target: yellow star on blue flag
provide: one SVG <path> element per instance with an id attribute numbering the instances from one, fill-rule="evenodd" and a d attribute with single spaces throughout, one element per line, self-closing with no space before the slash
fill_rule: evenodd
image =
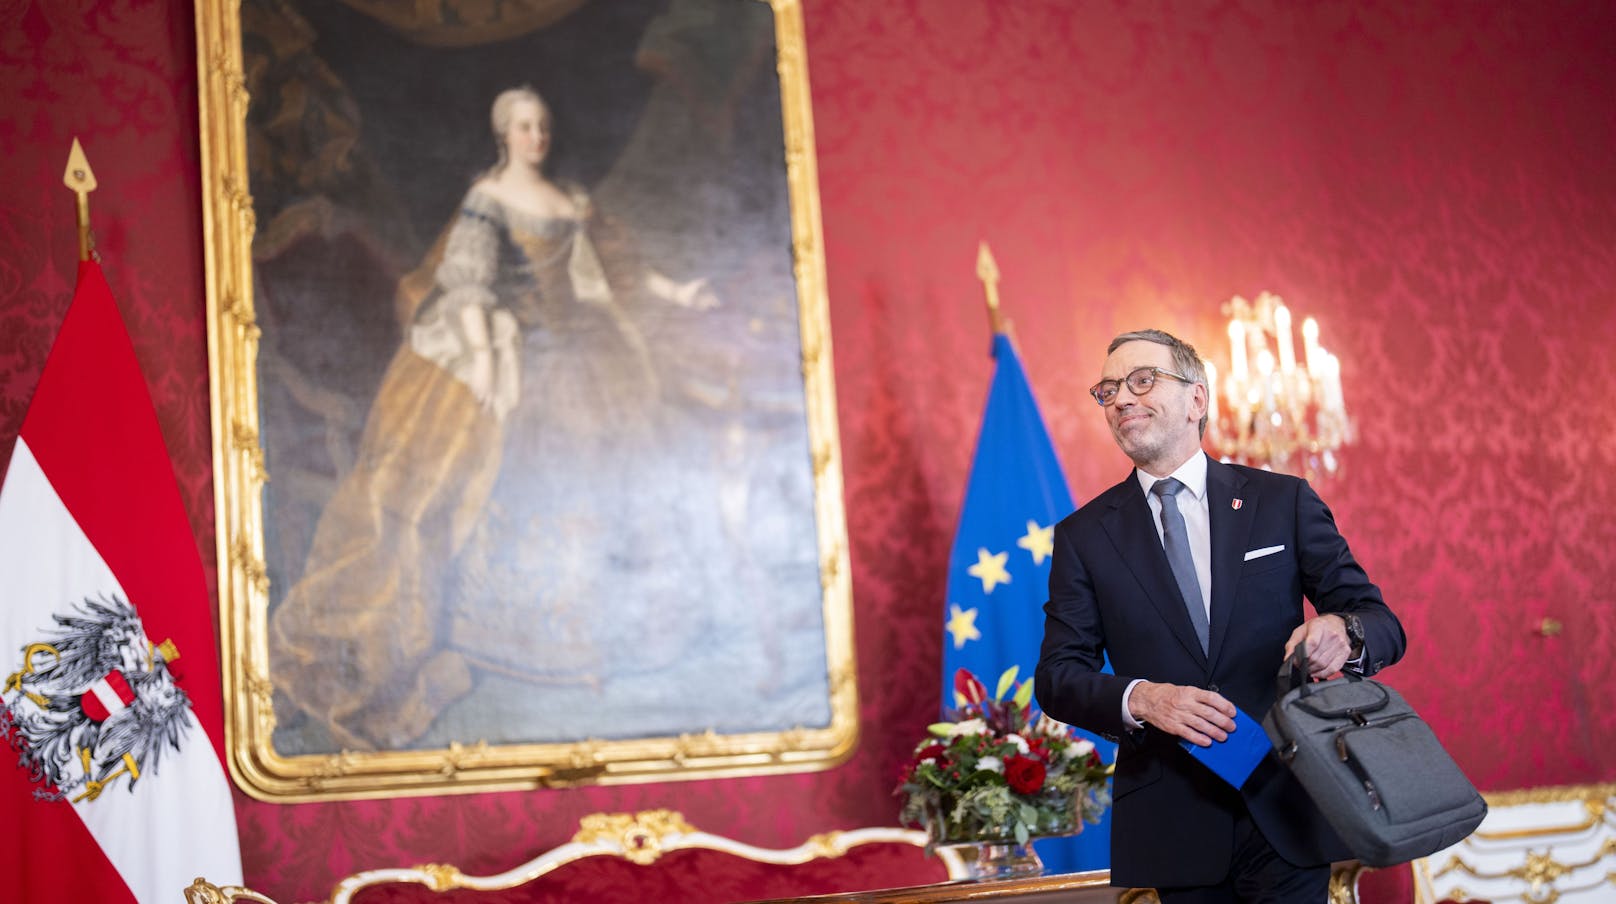
<path id="1" fill-rule="evenodd" d="M 996 365 L 950 559 L 942 647 L 941 709 L 953 708 L 954 673 L 964 667 L 989 684 L 1013 664 L 1021 675 L 1031 679 L 1039 657 L 1055 524 L 1075 509 L 1072 498 L 1016 351 L 1006 335 L 995 335 L 993 349 Z M 1050 872 L 1103 869 L 1109 866 L 1109 817 L 1099 825 L 1086 827 L 1076 838 L 1040 840 L 1037 850 Z M 1093 737 L 1105 760 L 1114 760 L 1114 746 Z"/>
<path id="2" fill-rule="evenodd" d="M 1035 565 L 1041 565 L 1053 553 L 1053 539 L 1054 525 L 1040 526 L 1037 521 L 1028 519 L 1027 524 L 1027 534 L 1017 540 L 1017 545 L 1026 550 L 1032 555 Z"/>
<path id="3" fill-rule="evenodd" d="M 981 635 L 974 622 L 979 611 L 974 608 L 967 610 L 962 610 L 958 605 L 951 605 L 951 614 L 946 626 L 947 631 L 952 637 L 954 649 L 962 649 L 968 641 L 980 639 Z"/>
<path id="4" fill-rule="evenodd" d="M 1005 567 L 1008 553 L 990 553 L 986 548 L 979 548 L 977 552 L 977 563 L 967 568 L 967 573 L 981 582 L 983 594 L 991 594 L 998 584 L 1007 584 L 1011 582 L 1011 577 Z"/>

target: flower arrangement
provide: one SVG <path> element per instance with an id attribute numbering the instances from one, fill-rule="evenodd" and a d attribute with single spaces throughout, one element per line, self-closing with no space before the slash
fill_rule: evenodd
<path id="1" fill-rule="evenodd" d="M 1032 680 L 1016 685 L 1017 667 L 1010 667 L 999 679 L 995 695 L 990 699 L 982 682 L 964 668 L 955 673 L 955 693 L 961 704 L 952 721 L 933 724 L 904 769 L 896 794 L 902 798 L 901 822 L 926 828 L 934 843 L 993 841 L 1027 843 L 1032 836 L 1071 834 L 1081 829 L 1081 822 L 1097 823 L 1109 802 L 1107 782 L 1112 767 L 1102 762 L 1092 742 L 1076 737 L 1069 727 L 1031 709 Z"/>

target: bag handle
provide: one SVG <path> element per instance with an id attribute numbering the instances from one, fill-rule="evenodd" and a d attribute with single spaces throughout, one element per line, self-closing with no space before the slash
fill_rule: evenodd
<path id="1" fill-rule="evenodd" d="M 1291 655 L 1282 663 L 1277 679 L 1277 697 L 1281 698 L 1288 692 L 1301 688 L 1300 696 L 1304 697 L 1312 695 L 1310 675 L 1310 662 L 1305 641 L 1301 641 L 1294 649 Z M 1342 675 L 1350 681 L 1363 681 L 1362 675 L 1350 671 L 1343 671 Z"/>
<path id="2" fill-rule="evenodd" d="M 1312 692 L 1309 679 L 1310 670 L 1306 644 L 1304 640 L 1296 645 L 1292 653 L 1281 665 L 1277 679 L 1277 698 L 1281 699 L 1288 693 L 1299 688 L 1303 697 L 1309 696 Z"/>
<path id="3" fill-rule="evenodd" d="M 1345 714 L 1375 712 L 1385 707 L 1390 701 L 1389 695 L 1384 687 L 1373 681 L 1366 682 L 1379 691 L 1379 700 L 1372 704 L 1349 707 L 1341 711 L 1323 710 L 1299 701 L 1313 695 L 1313 683 L 1310 679 L 1309 660 L 1304 640 L 1297 646 L 1281 666 L 1277 680 L 1277 699 L 1283 699 L 1287 693 L 1300 689 L 1296 706 L 1318 717 L 1333 717 Z M 1350 671 L 1342 671 L 1342 676 L 1352 683 L 1367 681 L 1361 675 Z"/>

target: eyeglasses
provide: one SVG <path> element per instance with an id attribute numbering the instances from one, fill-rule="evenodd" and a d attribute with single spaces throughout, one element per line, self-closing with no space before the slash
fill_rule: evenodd
<path id="1" fill-rule="evenodd" d="M 1143 396 L 1152 390 L 1159 376 L 1167 377 L 1189 385 L 1196 381 L 1184 376 L 1158 367 L 1151 366 L 1134 369 L 1121 380 L 1102 380 L 1088 390 L 1099 406 L 1105 407 L 1113 403 L 1124 382 L 1135 396 Z"/>

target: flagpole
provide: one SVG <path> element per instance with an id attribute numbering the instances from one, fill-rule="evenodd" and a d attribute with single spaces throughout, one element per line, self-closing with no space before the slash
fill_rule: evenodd
<path id="1" fill-rule="evenodd" d="M 79 242 L 79 260 L 88 261 L 92 257 L 89 211 L 89 193 L 97 188 L 97 183 L 77 136 L 73 141 L 64 176 L 64 184 L 77 195 L 77 222 Z"/>
<path id="2" fill-rule="evenodd" d="M 979 279 L 983 282 L 991 327 L 995 335 L 1008 334 L 1010 327 L 1000 308 L 998 292 L 998 283 L 1000 279 L 1000 271 L 986 241 L 981 241 L 979 245 L 976 269 Z"/>
<path id="3" fill-rule="evenodd" d="M 1041 608 L 1046 598 L 1057 523 L 1074 509 L 1072 496 L 1014 343 L 1012 322 L 1001 310 L 998 288 L 1001 273 L 986 242 L 979 243 L 976 272 L 982 281 L 992 330 L 993 374 L 949 559 L 941 627 L 942 667 L 939 707 L 946 719 L 956 707 L 955 676 L 962 670 L 987 678 L 1015 667 L 1019 676 L 1034 674 L 1042 640 Z M 1104 821 L 1074 838 L 1038 843 L 1046 863 L 1056 872 L 1106 868 L 1108 861 L 1110 822 Z M 1106 761 L 1114 760 L 1114 747 L 1098 742 Z"/>

